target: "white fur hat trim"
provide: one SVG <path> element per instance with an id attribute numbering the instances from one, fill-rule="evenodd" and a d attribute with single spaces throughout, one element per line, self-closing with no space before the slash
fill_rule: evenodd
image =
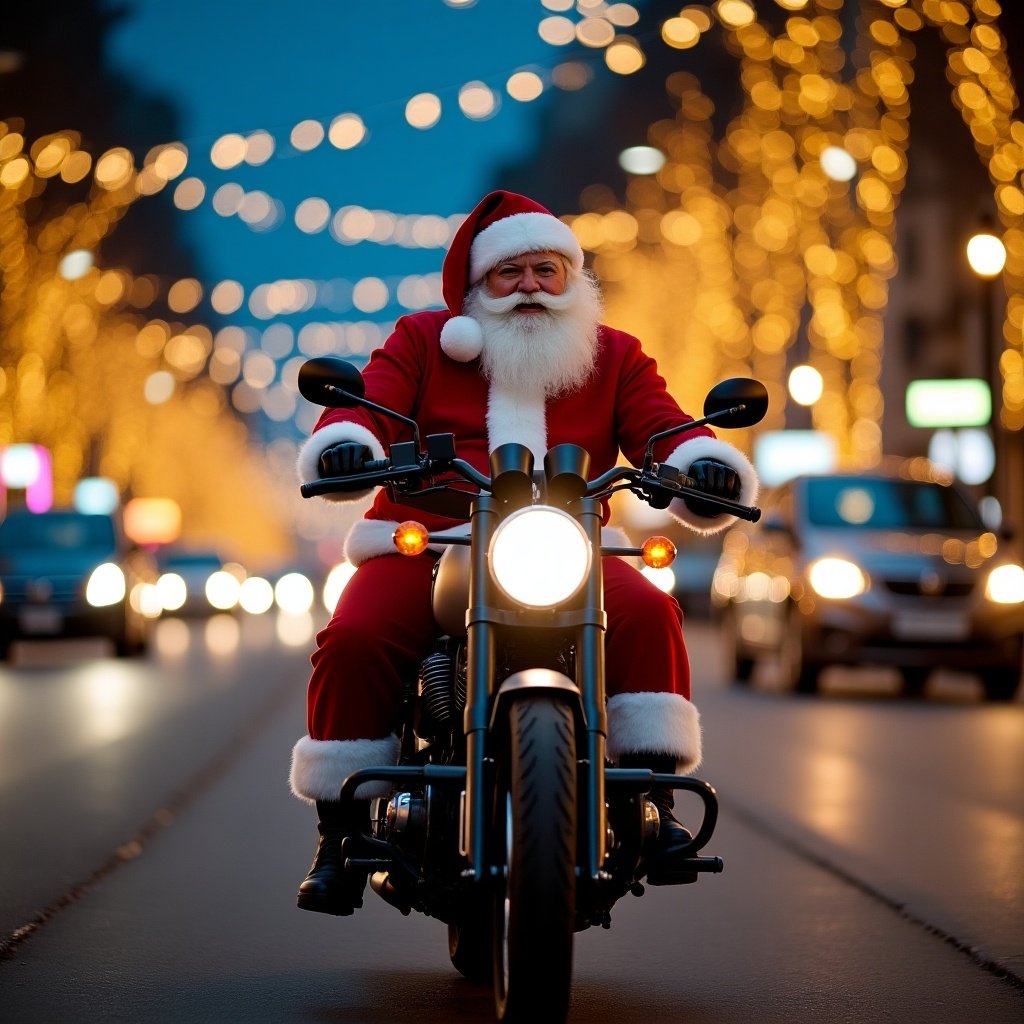
<path id="1" fill-rule="evenodd" d="M 483 346 L 483 335 L 481 326 L 474 318 L 459 315 L 451 318 L 443 325 L 440 336 L 440 344 L 443 352 L 455 361 L 462 362 L 469 362 L 479 357 Z"/>
<path id="2" fill-rule="evenodd" d="M 555 251 L 568 259 L 573 270 L 579 272 L 583 266 L 584 258 L 581 245 L 569 226 L 551 214 L 535 212 L 526 212 L 508 216 L 494 222 L 477 234 L 470 247 L 470 284 L 476 284 L 501 261 L 532 252 Z"/>

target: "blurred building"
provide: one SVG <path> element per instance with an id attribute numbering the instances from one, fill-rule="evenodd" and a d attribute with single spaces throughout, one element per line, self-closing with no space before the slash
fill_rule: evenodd
<path id="1" fill-rule="evenodd" d="M 35 443 L 50 452 L 56 503 L 69 504 L 80 479 L 100 477 L 113 481 L 123 499 L 139 496 L 171 498 L 183 510 L 183 534 L 222 545 L 237 557 L 279 559 L 290 555 L 292 543 L 275 489 L 280 486 L 250 443 L 246 427 L 207 370 L 214 334 L 196 310 L 202 294 L 203 267 L 183 239 L 180 217 L 165 188 L 184 169 L 187 153 L 175 140 L 180 129 L 173 103 L 133 80 L 111 73 L 105 61 L 105 37 L 127 9 L 95 0 L 55 0 L 41 8 L 19 3 L 5 11 L 0 52 L 0 310 L 0 446 Z M 256 491 L 265 497 L 238 516 L 238 495 Z"/>
<path id="2" fill-rule="evenodd" d="M 895 273 L 874 283 L 885 295 L 880 326 L 880 369 L 859 381 L 854 370 L 842 367 L 832 387 L 878 393 L 864 403 L 874 407 L 881 438 L 873 455 L 927 455 L 934 431 L 909 424 L 904 401 L 908 383 L 921 378 L 980 378 L 997 384 L 995 365 L 986 365 L 986 352 L 1001 348 L 1007 294 L 1001 279 L 986 285 L 972 273 L 965 256 L 966 241 L 984 220 L 999 225 L 993 182 L 954 98 L 947 62 L 951 38 L 917 14 L 939 6 L 913 1 L 901 16 L 902 54 L 913 51 L 905 84 L 908 138 L 903 148 L 905 176 L 892 186 L 894 216 L 888 231 L 895 254 Z M 720 25 L 712 25 L 691 48 L 673 49 L 657 37 L 667 21 L 680 13 L 679 5 L 655 0 L 640 7 L 641 21 L 627 31 L 642 44 L 645 66 L 628 75 L 608 75 L 591 47 L 566 48 L 561 75 L 566 82 L 594 80 L 584 88 L 564 88 L 545 113 L 535 147 L 513 166 L 495 169 L 494 184 L 533 194 L 559 213 L 628 211 L 637 216 L 665 199 L 651 180 L 622 170 L 618 155 L 629 146 L 671 144 L 681 135 L 681 106 L 708 100 L 713 108 L 705 118 L 706 146 L 715 175 L 714 195 L 728 204 L 744 172 L 725 143 L 740 117 L 745 95 L 738 49 Z M 806 20 L 828 13 L 842 34 L 833 79 L 854 88 L 858 69 L 867 66 L 866 27 L 876 17 L 890 22 L 900 4 L 780 1 L 755 4 L 757 15 L 774 39 L 784 38 L 789 17 Z M 773 391 L 773 409 L 786 405 L 773 427 L 809 428 L 813 413 L 787 397 L 783 387 L 787 373 L 811 354 L 806 331 L 813 312 L 808 303 L 798 315 L 782 358 L 754 358 L 752 368 L 778 385 Z M 1024 524 L 1024 457 L 1019 429 L 1001 431 L 1000 475 L 994 485 L 1012 520 Z M 1006 55 L 1014 82 L 1024 75 L 1024 7 L 1005 3 L 997 23 L 1009 46 Z M 614 275 L 649 275 L 651 264 L 638 257 L 644 249 L 642 234 L 632 257 L 619 257 L 611 281 L 604 273 L 611 314 L 625 315 L 615 296 L 623 288 Z M 654 334 L 658 358 L 684 379 L 665 352 L 676 344 L 695 360 L 680 324 L 675 342 L 661 338 L 673 328 L 638 316 L 634 321 Z M 750 326 L 758 311 L 740 294 L 735 302 Z M 742 294 L 759 280 L 757 272 L 736 285 Z M 609 269 L 604 248 L 592 260 L 599 270 Z M 691 280 L 676 277 L 675 288 L 693 287 Z M 744 362 L 720 361 L 718 373 Z M 957 5 L 967 19 L 972 5 Z M 701 160 L 700 143 L 689 152 Z M 854 110 L 845 124 L 856 124 Z"/>

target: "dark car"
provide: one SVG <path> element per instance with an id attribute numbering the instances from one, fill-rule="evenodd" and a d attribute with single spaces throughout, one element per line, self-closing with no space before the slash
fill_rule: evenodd
<path id="1" fill-rule="evenodd" d="M 734 528 L 727 536 L 714 580 L 713 599 L 730 643 L 733 674 L 740 683 L 749 680 L 759 659 L 778 659 L 785 680 L 798 692 L 816 692 L 821 670 L 828 665 L 889 665 L 900 670 L 907 692 L 922 691 L 933 668 L 944 667 L 977 673 L 990 700 L 1009 700 L 1017 693 L 1024 657 L 1024 569 L 1007 553 L 1005 542 L 988 530 L 963 492 L 937 478 L 916 479 L 895 471 L 797 476 L 766 497 L 761 524 Z"/>
<path id="2" fill-rule="evenodd" d="M 21 508 L 9 510 L 0 525 L 0 653 L 5 657 L 14 639 L 44 639 L 74 636 L 100 636 L 110 638 L 119 657 L 143 652 L 147 643 L 149 619 L 142 609 L 141 588 L 155 580 L 155 569 L 148 555 L 125 540 L 115 516 L 63 510 L 35 513 Z"/>
<path id="3" fill-rule="evenodd" d="M 226 573 L 223 558 L 214 550 L 172 546 L 159 551 L 157 558 L 159 572 L 158 587 L 164 615 L 193 616 L 205 616 L 232 609 L 237 603 L 238 584 L 230 573 Z M 234 585 L 224 601 L 215 586 L 211 587 L 211 578 L 215 584 L 219 581 Z"/>

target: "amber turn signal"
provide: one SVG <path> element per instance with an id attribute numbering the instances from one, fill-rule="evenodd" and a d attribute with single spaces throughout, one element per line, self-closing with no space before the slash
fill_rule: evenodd
<path id="1" fill-rule="evenodd" d="M 646 566 L 658 569 L 668 567 L 674 562 L 676 555 L 676 548 L 673 542 L 664 536 L 654 536 L 647 539 L 641 547 L 641 557 Z"/>
<path id="2" fill-rule="evenodd" d="M 428 531 L 424 525 L 415 521 L 406 521 L 399 524 L 393 534 L 393 543 L 400 554 L 413 556 L 421 553 L 428 547 Z"/>

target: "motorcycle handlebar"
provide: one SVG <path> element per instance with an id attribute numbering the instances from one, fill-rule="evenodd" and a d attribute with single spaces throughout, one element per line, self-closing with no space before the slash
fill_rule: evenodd
<path id="1" fill-rule="evenodd" d="M 747 506 L 733 500 L 711 494 L 692 485 L 692 482 L 678 486 L 666 486 L 645 479 L 644 484 L 645 491 L 673 498 L 693 497 L 716 507 L 742 520 L 754 523 L 758 522 L 761 516 L 761 508 L 754 506 Z M 687 476 L 682 480 L 691 481 Z"/>
<path id="2" fill-rule="evenodd" d="M 351 493 L 365 490 L 394 480 L 395 475 L 388 460 L 372 460 L 364 464 L 364 469 L 369 467 L 371 471 L 334 477 L 327 477 L 300 484 L 300 495 L 305 498 L 335 493 Z"/>
<path id="3" fill-rule="evenodd" d="M 405 479 L 422 477 L 430 471 L 431 466 L 393 468 L 389 459 L 368 461 L 363 465 L 364 472 L 320 479 L 300 485 L 300 493 L 305 498 L 335 493 L 353 493 Z M 617 467 L 615 471 L 592 483 L 588 491 L 595 494 L 604 489 L 614 479 L 629 479 L 636 484 L 642 482 L 643 492 L 676 498 L 687 496 L 696 497 L 740 519 L 756 523 L 762 514 L 760 508 L 741 504 L 732 500 L 709 494 L 693 486 L 689 477 L 682 477 L 678 485 L 668 486 L 644 476 L 636 470 Z M 467 463 L 457 459 L 446 461 L 447 468 L 456 470 L 466 479 L 485 490 L 490 490 L 490 481 Z"/>

